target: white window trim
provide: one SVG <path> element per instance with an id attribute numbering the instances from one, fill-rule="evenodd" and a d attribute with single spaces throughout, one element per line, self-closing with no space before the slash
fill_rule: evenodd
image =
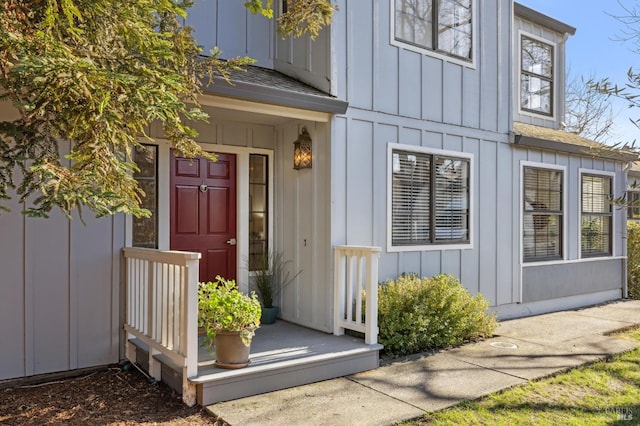
<path id="1" fill-rule="evenodd" d="M 520 219 L 519 238 L 520 251 L 519 256 L 521 265 L 541 264 L 560 263 L 566 262 L 567 258 L 567 225 L 568 219 L 567 190 L 567 185 L 568 179 L 566 166 L 522 160 L 520 162 L 519 195 L 517 200 Z M 535 168 L 562 171 L 563 175 L 562 184 L 562 210 L 563 214 L 562 223 L 562 231 L 561 235 L 562 241 L 562 258 L 560 259 L 534 261 L 524 262 L 524 243 L 523 239 L 524 225 L 524 211 L 522 202 L 524 197 L 524 171 L 525 167 L 531 167 Z"/>
<path id="2" fill-rule="evenodd" d="M 558 50 L 558 44 L 551 40 L 543 38 L 522 30 L 518 30 L 517 51 L 517 76 L 516 80 L 517 88 L 517 99 L 518 113 L 524 116 L 534 117 L 540 119 L 555 120 L 556 118 L 558 102 L 558 70 L 557 72 L 559 55 Z M 522 46 L 522 40 L 523 36 L 540 42 L 552 46 L 553 50 L 553 71 L 552 80 L 553 90 L 551 95 L 552 97 L 552 114 L 536 113 L 528 110 L 524 110 L 521 108 L 522 102 L 521 82 L 522 68 L 522 54 L 521 50 Z"/>
<path id="3" fill-rule="evenodd" d="M 612 196 L 614 191 L 616 183 L 615 179 L 616 175 L 614 172 L 609 172 L 600 170 L 596 170 L 584 168 L 578 168 L 579 179 L 578 204 L 579 208 L 578 209 L 578 259 L 609 259 L 616 256 L 616 246 L 614 238 L 616 226 L 616 218 L 615 209 L 612 205 L 612 211 L 611 236 L 610 234 L 611 242 L 611 255 L 591 256 L 583 258 L 582 253 L 582 248 L 581 244 L 582 240 L 582 234 L 581 230 L 582 226 L 582 178 L 583 174 L 598 176 L 605 176 L 611 178 L 611 184 Z"/>
<path id="4" fill-rule="evenodd" d="M 473 249 L 474 237 L 474 194 L 475 190 L 474 169 L 474 156 L 472 153 L 426 148 L 413 145 L 394 143 L 388 143 L 387 150 L 387 223 L 386 227 L 387 239 L 387 252 L 406 252 L 429 251 L 460 250 Z M 392 241 L 392 194 L 393 150 L 400 150 L 426 154 L 431 155 L 437 155 L 467 159 L 469 164 L 469 241 L 465 243 L 445 244 L 416 245 L 408 246 L 393 246 Z"/>
<path id="5" fill-rule="evenodd" d="M 479 2 L 478 0 L 472 0 L 472 37 L 471 60 L 466 60 L 460 57 L 445 54 L 435 50 L 424 48 L 395 39 L 395 3 L 397 0 L 390 1 L 390 45 L 437 58 L 444 61 L 454 63 L 472 69 L 476 69 L 477 65 L 478 48 L 477 38 L 478 40 L 478 16 L 477 9 Z"/>
<path id="6" fill-rule="evenodd" d="M 268 183 L 269 187 L 268 196 L 269 207 L 268 212 L 268 241 L 269 247 L 273 248 L 274 221 L 274 151 L 266 149 L 241 147 L 218 144 L 199 143 L 205 151 L 235 154 L 237 159 L 236 176 L 237 203 L 236 210 L 238 219 L 236 232 L 237 246 L 237 283 L 248 283 L 248 272 L 246 262 L 248 258 L 249 248 L 249 154 L 267 155 L 268 159 Z M 170 146 L 166 140 L 156 138 L 155 142 L 145 142 L 146 144 L 158 146 L 158 174 L 157 178 L 158 204 L 157 210 L 158 220 L 158 250 L 170 250 Z M 125 215 L 126 232 L 125 237 L 125 246 L 131 246 L 132 240 L 132 215 Z M 241 288 L 245 292 L 247 289 Z"/>

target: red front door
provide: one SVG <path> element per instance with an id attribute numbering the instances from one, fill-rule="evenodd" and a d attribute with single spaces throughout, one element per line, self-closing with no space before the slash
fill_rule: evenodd
<path id="1" fill-rule="evenodd" d="M 171 188 L 170 203 L 171 224 L 170 245 L 172 250 L 194 251 L 202 254 L 199 273 L 199 281 L 214 281 L 217 274 L 229 280 L 236 278 L 236 156 L 232 154 L 217 154 L 218 162 L 212 162 L 204 158 L 192 159 L 176 157 L 172 151 L 170 183 Z"/>

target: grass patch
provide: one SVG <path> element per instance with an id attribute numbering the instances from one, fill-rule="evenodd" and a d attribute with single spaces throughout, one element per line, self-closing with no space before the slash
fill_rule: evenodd
<path id="1" fill-rule="evenodd" d="M 623 425 L 640 424 L 640 348 L 634 351 L 550 377 L 489 395 L 477 401 L 468 401 L 446 410 L 427 414 L 421 420 L 405 425 L 537 425 L 603 425 L 616 424 Z M 640 327 L 617 334 L 618 337 L 640 341 Z"/>

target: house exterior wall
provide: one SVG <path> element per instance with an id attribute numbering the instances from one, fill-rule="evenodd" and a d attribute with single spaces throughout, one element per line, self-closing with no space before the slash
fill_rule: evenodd
<path id="1" fill-rule="evenodd" d="M 580 259 L 580 169 L 602 171 L 614 174 L 615 192 L 619 196 L 624 190 L 623 164 L 577 155 L 522 149 L 511 143 L 512 119 L 545 127 L 558 128 L 561 121 L 564 85 L 564 36 L 516 18 L 514 23 L 512 1 L 476 1 L 476 42 L 473 63 L 466 65 L 439 55 L 416 52 L 391 43 L 391 2 L 374 1 L 368 5 L 346 1 L 338 1 L 339 11 L 332 25 L 333 60 L 338 64 L 334 83 L 339 97 L 350 102 L 347 114 L 334 118 L 332 132 L 332 217 L 331 222 L 332 244 L 372 245 L 382 247 L 379 271 L 380 280 L 391 279 L 403 273 L 418 273 L 421 277 L 450 272 L 473 294 L 482 293 L 503 318 L 563 308 L 581 302 L 567 299 L 575 296 L 588 303 L 620 297 L 623 285 L 620 267 L 624 264 L 623 212 L 614 212 L 613 256 L 600 259 Z M 388 208 L 389 144 L 472 154 L 471 219 L 471 242 L 466 247 L 396 250 L 388 246 L 390 215 Z M 566 212 L 563 257 L 561 261 L 526 265 L 522 260 L 521 164 L 524 160 L 544 165 L 564 167 L 566 176 Z M 519 113 L 519 50 L 519 35 L 523 30 L 555 44 L 555 76 L 554 117 L 547 119 Z M 605 283 L 597 283 L 588 272 L 591 266 L 613 273 Z M 573 267 L 577 268 L 574 280 L 562 281 Z M 557 279 L 541 281 L 552 274 Z M 583 284 L 579 278 L 590 278 Z"/>
<path id="2" fill-rule="evenodd" d="M 333 300 L 333 276 L 331 272 L 332 259 L 330 225 L 331 197 L 330 146 L 328 138 L 330 131 L 329 125 L 325 123 L 301 122 L 295 121 L 278 127 L 278 145 L 276 149 L 276 160 L 275 193 L 277 197 L 275 208 L 275 246 L 284 252 L 284 259 L 290 261 L 287 267 L 291 277 L 300 274 L 282 291 L 281 316 L 285 319 L 312 328 L 328 332 L 332 331 L 331 313 Z M 297 138 L 303 126 L 307 128 L 313 141 L 313 163 L 311 169 L 293 170 L 293 143 Z"/>
<path id="3" fill-rule="evenodd" d="M 379 272 L 380 280 L 394 278 L 404 272 L 429 276 L 444 272 L 457 276 L 472 293 L 483 293 L 493 305 L 510 303 L 514 296 L 514 280 L 520 275 L 517 266 L 517 247 L 512 227 L 501 224 L 514 224 L 513 188 L 512 151 L 508 137 L 511 126 L 511 92 L 509 88 L 511 72 L 510 33 L 512 12 L 510 0 L 477 1 L 474 61 L 465 65 L 433 55 L 423 54 L 391 45 L 391 2 L 375 1 L 368 5 L 346 1 L 339 2 L 339 11 L 332 26 L 336 61 L 340 66 L 337 75 L 338 96 L 350 102 L 346 116 L 334 118 L 332 137 L 332 243 L 383 246 Z M 387 214 L 388 144 L 400 144 L 472 154 L 473 205 L 472 244 L 464 249 L 392 252 L 387 249 L 388 218 Z"/>
<path id="4" fill-rule="evenodd" d="M 121 293 L 120 286 L 120 249 L 124 246 L 125 232 L 125 220 L 123 214 L 95 220 L 87 211 L 83 217 L 86 227 L 75 213 L 71 220 L 54 210 L 48 219 L 24 217 L 21 212 L 24 208 L 15 197 L 9 203 L 12 212 L 0 214 L 0 229 L 2 233 L 0 244 L 0 337 L 4 343 L 0 345 L 0 380 L 108 364 L 118 362 L 120 358 Z M 14 112 L 5 104 L 0 104 L 0 116 L 10 117 Z M 69 147 L 62 142 L 61 148 L 68 151 Z"/>
<path id="5" fill-rule="evenodd" d="M 510 129 L 510 66 L 511 61 L 510 44 L 511 12 L 512 2 L 505 0 L 476 1 L 476 13 L 474 61 L 464 65 L 457 61 L 400 48 L 391 44 L 391 10 L 394 2 L 378 0 L 366 3 L 342 0 L 337 2 L 339 9 L 332 25 L 332 58 L 337 68 L 336 75 L 337 97 L 349 101 L 349 111 L 389 114 L 400 120 L 405 118 L 425 120 L 433 124 L 436 132 L 446 133 L 449 129 L 441 124 L 506 134 Z"/>
<path id="6" fill-rule="evenodd" d="M 626 210 L 613 207 L 612 213 L 612 252 L 611 256 L 593 257 L 583 257 L 581 253 L 581 177 L 582 173 L 597 174 L 605 174 L 613 179 L 613 196 L 623 195 L 626 184 L 626 174 L 624 163 L 585 156 L 513 147 L 513 179 L 518 185 L 512 196 L 516 210 L 514 222 L 518 224 L 514 229 L 516 247 L 521 247 L 522 241 L 521 236 L 523 232 L 521 175 L 523 165 L 532 165 L 536 167 L 559 167 L 564 173 L 563 200 L 563 251 L 562 260 L 538 262 L 524 262 L 520 255 L 517 260 L 521 274 L 517 281 L 521 285 L 520 289 L 514 289 L 515 303 L 527 304 L 538 303 L 537 308 L 544 311 L 579 306 L 581 298 L 583 305 L 621 297 L 625 281 L 626 255 Z M 498 311 L 505 317 L 521 315 L 528 312 L 526 307 L 519 308 L 513 305 L 498 307 Z M 563 299 L 576 296 L 573 300 Z"/>
<path id="7" fill-rule="evenodd" d="M 279 35 L 275 36 L 274 69 L 297 79 L 327 93 L 336 94 L 336 86 L 332 83 L 337 65 L 332 59 L 332 31 L 323 28 L 314 41 L 307 36 L 297 38 L 289 37 L 284 38 Z M 338 16 L 342 12 L 336 12 L 334 16 Z"/>
<path id="8" fill-rule="evenodd" d="M 581 262 L 568 262 L 560 264 L 543 265 L 523 268 L 522 287 L 522 303 L 537 302 L 565 297 L 578 296 L 587 293 L 594 293 L 610 291 L 617 291 L 620 298 L 621 286 L 624 278 L 625 262 L 621 258 L 589 260 Z"/>
<path id="9" fill-rule="evenodd" d="M 260 15 L 252 15 L 244 6 L 244 2 L 240 1 L 196 0 L 189 10 L 185 22 L 194 29 L 194 36 L 203 50 L 203 55 L 209 55 L 211 50 L 217 46 L 221 49 L 220 58 L 227 59 L 248 56 L 257 61 L 255 65 L 267 68 L 273 68 L 273 58 L 275 34 L 275 28 L 273 22 Z"/>

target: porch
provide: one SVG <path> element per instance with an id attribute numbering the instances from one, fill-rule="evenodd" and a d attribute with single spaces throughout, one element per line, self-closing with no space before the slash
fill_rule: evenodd
<path id="1" fill-rule="evenodd" d="M 280 320 L 271 325 L 265 325 L 258 329 L 251 345 L 250 365 L 244 369 L 226 370 L 214 367 L 215 354 L 209 354 L 200 344 L 202 339 L 197 336 L 197 289 L 198 253 L 129 248 L 122 249 L 126 260 L 127 316 L 124 328 L 127 334 L 126 356 L 157 380 L 163 381 L 183 395 L 184 403 L 205 405 L 333 378 L 377 368 L 379 351 L 383 347 L 377 343 L 377 263 L 379 249 L 374 247 L 339 246 L 334 248 L 334 334 L 321 332 Z M 343 334 L 346 328 L 362 333 L 365 340 Z"/>

